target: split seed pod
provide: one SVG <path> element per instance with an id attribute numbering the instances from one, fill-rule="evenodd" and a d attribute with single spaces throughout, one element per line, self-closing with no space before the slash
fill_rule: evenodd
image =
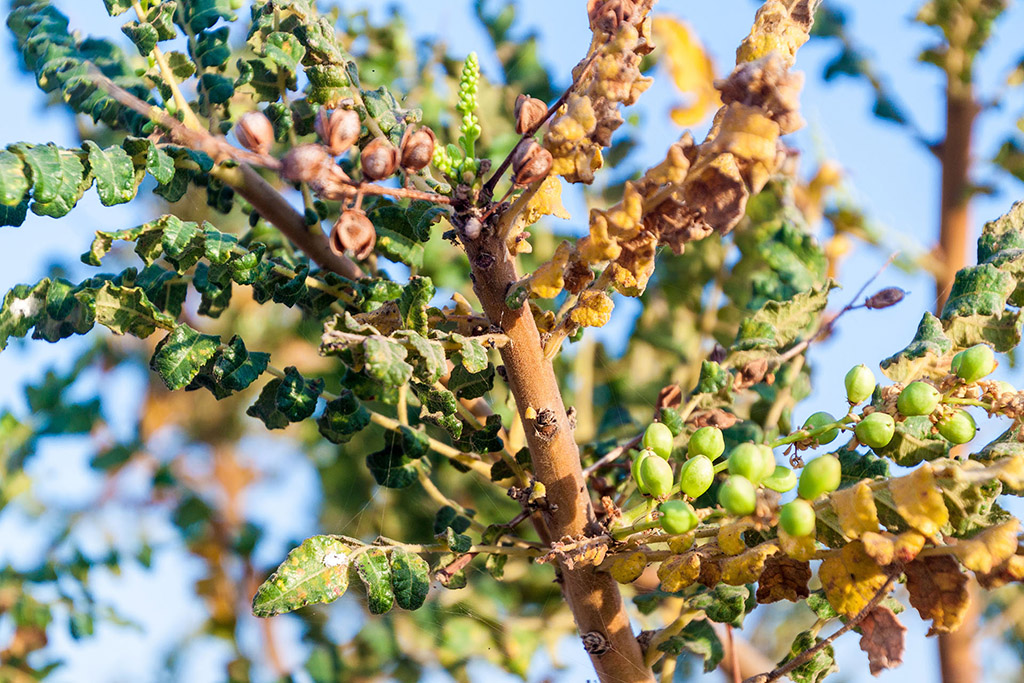
<path id="1" fill-rule="evenodd" d="M 512 165 L 515 184 L 520 185 L 529 185 L 547 176 L 551 169 L 553 161 L 551 153 L 535 141 L 529 140 L 520 143 L 513 154 Z"/>
<path id="2" fill-rule="evenodd" d="M 269 154 L 275 139 L 273 125 L 263 113 L 254 111 L 243 114 L 235 124 L 234 130 L 239 143 L 248 150 L 258 154 Z"/>
<path id="3" fill-rule="evenodd" d="M 317 134 L 333 156 L 337 156 L 343 153 L 348 149 L 359 139 L 361 132 L 361 123 L 359 115 L 356 111 L 348 109 L 338 109 L 331 111 L 321 108 L 316 118 L 314 125 Z"/>
<path id="4" fill-rule="evenodd" d="M 342 212 L 340 216 L 333 226 L 329 241 L 331 249 L 341 257 L 350 250 L 358 260 L 366 259 L 373 251 L 376 240 L 376 234 L 374 226 L 362 210 L 350 209 Z"/>
<path id="5" fill-rule="evenodd" d="M 514 115 L 516 122 L 515 129 L 518 134 L 522 135 L 534 129 L 543 119 L 547 112 L 547 106 L 542 100 L 522 94 L 517 96 L 514 109 Z"/>
<path id="6" fill-rule="evenodd" d="M 422 127 L 414 131 L 411 126 L 406 128 L 401 144 L 401 154 L 400 163 L 402 167 L 408 171 L 416 172 L 421 170 L 431 163 L 436 143 L 436 136 L 430 127 Z"/>
<path id="7" fill-rule="evenodd" d="M 281 176 L 289 181 L 310 183 L 327 177 L 331 172 L 331 166 L 335 165 L 333 159 L 324 146 L 317 144 L 305 144 L 291 149 L 282 160 Z"/>
<path id="8" fill-rule="evenodd" d="M 383 138 L 376 138 L 363 149 L 361 156 L 361 163 L 364 176 L 370 180 L 381 180 L 389 177 L 395 173 L 399 162 L 399 151 L 389 142 Z"/>

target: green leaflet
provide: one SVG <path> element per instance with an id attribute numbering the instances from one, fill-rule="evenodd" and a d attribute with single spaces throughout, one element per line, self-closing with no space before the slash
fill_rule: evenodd
<path id="1" fill-rule="evenodd" d="M 435 384 L 447 372 L 447 366 L 444 347 L 440 341 L 426 338 L 410 330 L 402 330 L 396 332 L 394 336 L 399 339 L 403 339 L 413 346 L 410 359 L 413 364 L 413 378 L 425 384 Z"/>
<path id="2" fill-rule="evenodd" d="M 952 351 L 954 345 L 945 334 L 941 321 L 930 313 L 926 312 L 923 316 L 913 340 L 905 349 L 882 361 L 880 366 L 884 374 L 893 381 L 905 382 L 922 377 L 936 377 L 945 375 L 948 368 L 942 362 L 943 357 Z"/>
<path id="3" fill-rule="evenodd" d="M 453 362 L 460 363 L 470 373 L 479 373 L 485 371 L 489 364 L 486 349 L 477 341 L 454 332 L 450 334 L 451 340 L 461 345 L 460 349 L 453 357 Z"/>
<path id="4" fill-rule="evenodd" d="M 201 67 L 208 68 L 224 67 L 231 55 L 231 48 L 228 42 L 229 29 L 226 25 L 217 29 L 205 31 L 197 37 L 195 48 L 196 57 Z"/>
<path id="5" fill-rule="evenodd" d="M 923 460 L 932 460 L 946 456 L 950 448 L 950 443 L 941 437 L 932 433 L 932 424 L 928 416 L 909 417 L 904 421 L 897 423 L 893 438 L 885 448 L 877 450 L 879 454 L 893 460 L 897 465 L 911 467 L 918 464 Z"/>
<path id="6" fill-rule="evenodd" d="M 44 145 L 29 145 L 22 143 L 8 148 L 21 156 L 30 171 L 32 186 L 32 193 L 34 201 L 41 203 L 53 202 L 62 184 L 63 176 L 60 149 L 52 143 Z"/>
<path id="7" fill-rule="evenodd" d="M 29 180 L 25 172 L 24 163 L 18 155 L 4 149 L 0 154 L 0 204 L 10 207 L 20 204 L 29 188 Z"/>
<path id="8" fill-rule="evenodd" d="M 398 305 L 404 327 L 409 329 L 420 335 L 426 335 L 428 331 L 428 320 L 427 309 L 435 291 L 432 281 L 427 277 L 416 276 L 410 279 L 408 285 L 403 288 L 402 293 L 398 300 Z"/>
<path id="9" fill-rule="evenodd" d="M 86 141 L 83 146 L 88 152 L 88 159 L 91 171 L 95 178 L 101 202 L 105 207 L 125 203 L 134 198 L 136 190 L 135 169 L 131 159 L 123 148 L 114 146 L 102 149 L 92 141 Z"/>
<path id="10" fill-rule="evenodd" d="M 158 373 L 168 388 L 172 390 L 184 389 L 196 376 L 217 351 L 220 345 L 220 337 L 202 334 L 182 322 L 159 343 L 150 362 L 151 369 Z"/>
<path id="11" fill-rule="evenodd" d="M 659 646 L 659 650 L 670 654 L 688 658 L 692 654 L 702 657 L 704 661 L 704 673 L 710 673 L 716 669 L 724 657 L 724 648 L 714 629 L 707 620 L 692 621 L 676 635 L 663 642 Z"/>
<path id="12" fill-rule="evenodd" d="M 716 393 L 726 388 L 732 384 L 732 377 L 729 372 L 716 362 L 705 360 L 702 362 L 700 374 L 697 386 L 695 391 L 698 393 Z"/>
<path id="13" fill-rule="evenodd" d="M 269 617 L 288 612 L 310 604 L 331 602 L 344 594 L 348 586 L 349 566 L 354 544 L 351 540 L 336 536 L 321 535 L 309 538 L 290 552 L 285 560 L 259 588 L 253 598 L 252 611 L 256 617 Z"/>
<path id="14" fill-rule="evenodd" d="M 391 567 L 385 552 L 382 548 L 371 547 L 356 557 L 353 564 L 356 573 L 366 589 L 368 599 L 369 609 L 372 614 L 384 614 L 391 609 L 395 601 L 395 597 L 392 585 Z"/>
<path id="15" fill-rule="evenodd" d="M 321 435 L 333 443 L 339 444 L 347 442 L 351 436 L 365 428 L 370 424 L 371 416 L 369 412 L 349 389 L 343 389 L 338 398 L 327 402 L 323 414 L 316 420 Z"/>
<path id="16" fill-rule="evenodd" d="M 482 371 L 477 373 L 471 373 L 462 365 L 455 365 L 450 375 L 448 387 L 457 397 L 469 399 L 482 397 L 493 388 L 494 374 L 494 367 L 489 365 Z"/>
<path id="17" fill-rule="evenodd" d="M 210 390 L 218 400 L 230 396 L 247 388 L 267 370 L 270 357 L 268 353 L 248 351 L 242 339 L 236 335 L 225 345 L 218 350 L 212 361 L 207 364 L 186 389 L 192 390 L 204 387 Z"/>
<path id="18" fill-rule="evenodd" d="M 31 211 L 38 215 L 59 218 L 69 213 L 92 183 L 92 176 L 86 172 L 85 167 L 77 154 L 71 151 L 60 150 L 56 153 L 60 171 L 51 172 L 49 165 L 49 157 L 47 152 L 47 166 L 40 173 L 51 173 L 46 177 L 42 188 L 44 200 L 33 191 L 33 201 L 30 207 Z M 33 179 L 35 180 L 37 171 L 33 168 Z"/>
<path id="19" fill-rule="evenodd" d="M 418 555 L 402 549 L 396 549 L 392 551 L 391 562 L 392 584 L 396 603 L 401 608 L 407 610 L 416 610 L 422 606 L 428 594 L 430 581 L 429 574 L 429 567 L 426 561 Z"/>
<path id="20" fill-rule="evenodd" d="M 363 362 L 368 375 L 388 386 L 399 386 L 409 381 L 412 375 L 413 368 L 406 360 L 408 353 L 403 345 L 382 336 L 373 336 L 366 339 L 361 348 Z"/>
<path id="21" fill-rule="evenodd" d="M 10 337 L 22 338 L 26 336 L 30 330 L 42 316 L 46 294 L 50 283 L 49 279 L 45 279 L 35 285 L 17 285 L 5 295 L 0 313 L 0 351 L 6 348 L 8 341 Z"/>
<path id="22" fill-rule="evenodd" d="M 741 351 L 757 348 L 779 348 L 787 346 L 816 328 L 821 313 L 827 304 L 829 292 L 837 286 L 830 280 L 821 286 L 796 295 L 785 301 L 768 301 L 751 316 L 743 319 L 733 349 Z"/>
<path id="23" fill-rule="evenodd" d="M 131 288 L 121 287 L 107 282 L 99 290 L 81 291 L 75 295 L 81 300 L 91 299 L 91 305 L 96 322 L 108 328 L 117 334 L 129 334 L 141 338 L 146 338 L 158 328 L 172 330 L 175 326 L 174 319 L 156 308 L 149 300 L 141 288 L 137 287 Z"/>
<path id="24" fill-rule="evenodd" d="M 198 33 L 214 25 L 222 18 L 232 22 L 236 19 L 231 7 L 230 0 L 191 0 L 183 5 L 188 26 L 193 33 Z"/>
<path id="25" fill-rule="evenodd" d="M 131 9 L 132 5 L 130 0 L 103 0 L 105 6 L 108 12 L 112 17 L 123 13 Z"/>
<path id="26" fill-rule="evenodd" d="M 737 628 L 741 627 L 747 610 L 746 606 L 751 593 L 746 586 L 732 586 L 720 584 L 714 588 L 700 593 L 689 600 L 693 608 L 703 610 L 709 619 L 715 622 L 729 624 Z"/>
<path id="27" fill-rule="evenodd" d="M 830 675 L 840 670 L 836 664 L 834 649 L 830 644 L 817 651 L 807 662 L 795 668 L 789 673 L 789 677 L 796 683 L 821 683 Z M 796 657 L 815 646 L 821 639 L 817 638 L 808 630 L 797 635 L 791 646 L 790 652 L 783 663 Z"/>
<path id="28" fill-rule="evenodd" d="M 159 37 L 158 31 L 152 24 L 146 23 L 140 23 L 136 21 L 130 21 L 122 26 L 122 31 L 135 45 L 141 55 L 146 56 L 152 53 L 157 44 Z"/>
<path id="29" fill-rule="evenodd" d="M 264 47 L 264 55 L 280 68 L 291 73 L 295 73 L 306 52 L 305 48 L 292 34 L 281 32 L 274 32 L 267 37 Z"/>
<path id="30" fill-rule="evenodd" d="M 943 320 L 948 320 L 956 316 L 979 315 L 995 315 L 1004 312 L 1007 299 L 1017 286 L 1013 276 L 989 263 L 961 269 L 957 274 L 942 313 Z"/>
<path id="31" fill-rule="evenodd" d="M 257 401 L 246 411 L 248 415 L 261 419 L 269 429 L 281 429 L 293 422 L 299 422 L 311 416 L 316 408 L 317 400 L 323 391 L 324 381 L 320 379 L 305 379 L 295 367 L 288 366 L 285 370 L 285 378 L 276 378 L 264 386 Z"/>

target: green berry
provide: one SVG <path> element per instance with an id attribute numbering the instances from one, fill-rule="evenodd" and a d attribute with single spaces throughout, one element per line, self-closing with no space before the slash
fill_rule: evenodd
<path id="1" fill-rule="evenodd" d="M 854 367 L 847 373 L 844 380 L 848 401 L 852 404 L 857 404 L 869 398 L 874 391 L 876 384 L 875 377 L 869 368 L 866 365 L 862 364 Z"/>
<path id="2" fill-rule="evenodd" d="M 874 449 L 882 448 L 889 444 L 895 432 L 895 422 L 891 415 L 880 412 L 874 412 L 864 417 L 855 427 L 855 434 L 860 442 Z"/>
<path id="3" fill-rule="evenodd" d="M 643 459 L 639 467 L 640 477 L 646 492 L 653 497 L 660 498 L 668 495 L 671 491 L 673 485 L 674 475 L 671 465 L 665 460 L 656 456 L 649 456 Z"/>
<path id="4" fill-rule="evenodd" d="M 773 450 L 767 444 L 757 444 L 756 446 L 761 456 L 762 466 L 760 476 L 757 481 L 761 481 L 770 476 L 774 473 L 777 464 L 775 458 Z"/>
<path id="5" fill-rule="evenodd" d="M 798 537 L 804 537 L 815 533 L 816 517 L 813 505 L 806 500 L 796 499 L 782 506 L 779 513 L 779 525 L 789 536 Z"/>
<path id="6" fill-rule="evenodd" d="M 756 505 L 756 491 L 753 484 L 747 478 L 737 475 L 732 475 L 727 478 L 719 488 L 718 495 L 719 504 L 730 514 L 738 516 L 748 515 L 754 512 Z"/>
<path id="7" fill-rule="evenodd" d="M 806 464 L 799 477 L 798 494 L 803 499 L 813 501 L 821 495 L 838 489 L 841 478 L 841 466 L 839 460 L 834 455 L 822 455 Z"/>
<path id="8" fill-rule="evenodd" d="M 671 455 L 673 444 L 673 436 L 668 427 L 664 423 L 656 422 L 649 425 L 645 431 L 642 441 L 644 447 L 653 451 L 659 456 L 667 460 Z"/>
<path id="9" fill-rule="evenodd" d="M 710 487 L 714 479 L 714 467 L 710 458 L 703 455 L 699 455 L 686 461 L 683 465 L 680 472 L 680 486 L 683 493 L 692 498 L 696 498 L 704 494 Z"/>
<path id="10" fill-rule="evenodd" d="M 915 381 L 907 385 L 901 392 L 897 400 L 897 407 L 900 413 L 906 416 L 921 416 L 930 415 L 935 409 L 940 401 L 941 395 L 935 387 L 925 382 Z"/>
<path id="11" fill-rule="evenodd" d="M 828 424 L 836 422 L 836 419 L 830 414 L 823 411 L 819 411 L 808 417 L 803 426 L 804 429 L 811 430 L 822 427 Z M 834 428 L 826 431 L 820 434 L 816 437 L 817 442 L 822 445 L 827 444 L 835 440 L 839 434 L 838 428 Z"/>
<path id="12" fill-rule="evenodd" d="M 997 365 L 992 347 L 986 344 L 978 344 L 958 353 L 954 358 L 951 367 L 957 376 L 969 383 L 979 380 L 992 373 Z"/>
<path id="13" fill-rule="evenodd" d="M 964 410 L 957 410 L 938 420 L 938 429 L 940 434 L 949 441 L 955 444 L 962 444 L 967 443 L 974 438 L 976 431 L 976 425 L 972 416 Z"/>
<path id="14" fill-rule="evenodd" d="M 663 514 L 659 520 L 663 530 L 670 534 L 685 534 L 695 528 L 699 522 L 697 515 L 689 503 L 679 500 L 673 500 L 662 503 L 658 509 Z"/>
<path id="15" fill-rule="evenodd" d="M 755 443 L 741 443 L 730 452 L 728 459 L 728 470 L 730 474 L 744 477 L 755 484 L 761 481 L 765 471 L 764 459 L 761 451 Z"/>
<path id="16" fill-rule="evenodd" d="M 654 456 L 653 452 L 645 449 L 636 454 L 632 459 L 631 468 L 631 473 L 633 478 L 636 483 L 638 488 L 642 493 L 647 494 L 647 489 L 642 479 L 642 475 L 640 467 L 644 459 Z"/>
<path id="17" fill-rule="evenodd" d="M 762 481 L 762 485 L 776 492 L 783 493 L 790 491 L 797 485 L 797 476 L 790 468 L 783 466 L 776 466 L 773 474 Z"/>
<path id="18" fill-rule="evenodd" d="M 705 455 L 713 461 L 722 455 L 725 449 L 724 438 L 722 431 L 715 427 L 708 426 L 697 429 L 691 436 L 687 447 L 688 453 L 688 457 L 693 457 L 697 455 Z"/>

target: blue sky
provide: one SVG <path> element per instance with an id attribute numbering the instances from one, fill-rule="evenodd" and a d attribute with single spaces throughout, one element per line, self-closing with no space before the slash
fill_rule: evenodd
<path id="1" fill-rule="evenodd" d="M 809 169 L 820 156 L 838 159 L 849 173 L 851 197 L 864 207 L 894 248 L 933 244 L 938 214 L 938 167 L 931 155 L 899 129 L 870 117 L 871 95 L 863 83 L 846 80 L 826 84 L 819 78 L 824 64 L 835 54 L 835 45 L 814 42 L 801 50 L 796 67 L 808 75 L 802 107 L 808 125 L 794 136 Z M 95 641 L 77 645 L 59 637 L 54 644 L 71 652 L 73 666 L 54 680 L 156 680 L 147 673 L 162 660 L 161 648 L 194 625 L 201 612 L 186 596 L 197 567 L 173 552 L 161 554 L 153 572 L 128 571 L 123 577 L 99 577 L 97 590 L 127 608 L 157 632 L 149 638 L 118 627 L 106 628 Z M 941 78 L 937 69 L 916 62 L 919 51 L 933 41 L 930 31 L 910 21 L 920 3 L 865 0 L 843 4 L 851 19 L 850 30 L 884 72 L 893 89 L 925 133 L 937 136 L 942 129 Z M 911 293 L 900 306 L 875 313 L 858 312 L 845 319 L 835 338 L 813 349 L 816 392 L 797 416 L 842 404 L 842 377 L 850 366 L 863 362 L 871 367 L 910 341 L 922 311 L 934 307 L 933 285 L 926 277 L 908 277 L 890 268 L 877 284 L 901 286 Z M 139 209 L 132 205 L 104 209 L 91 191 L 68 220 L 56 221 L 31 215 L 21 229 L 0 228 L 0 293 L 21 282 L 32 281 L 54 260 L 77 264 L 94 230 L 125 227 L 139 223 Z M 44 98 L 30 78 L 18 73 L 10 49 L 0 50 L 0 83 L 9 105 L 0 112 L 0 143 L 52 140 L 72 147 L 78 140 L 72 123 L 63 111 L 44 108 Z M 498 74 L 485 33 L 473 22 L 471 0 L 397 1 L 416 37 L 444 41 L 455 55 L 478 51 L 485 74 Z M 583 1 L 521 0 L 521 25 L 539 33 L 542 59 L 558 73 L 567 74 L 589 44 Z M 735 47 L 747 32 L 756 4 L 747 0 L 661 0 L 655 11 L 679 16 L 694 25 L 723 75 L 731 65 Z M 13 346 L 0 355 L 0 406 L 24 407 L 17 387 L 70 357 L 66 346 L 35 342 Z M 1011 65 L 1020 58 L 1024 8 L 1018 4 L 1005 13 L 993 42 L 978 61 L 982 93 L 995 94 Z M 640 154 L 644 161 L 656 162 L 666 146 L 681 133 L 666 116 L 677 96 L 669 79 L 661 77 L 641 101 L 645 129 Z M 46 480 L 45 500 L 88 500 L 92 493 L 75 475 L 85 463 L 73 444 L 62 443 L 33 465 Z M 910 630 L 905 666 L 878 679 L 891 682 L 912 672 L 923 680 L 937 680 L 933 640 L 925 641 L 917 614 L 908 612 L 904 620 Z M 989 158 L 1024 108 L 1024 95 L 1016 90 L 980 121 L 976 155 Z M 982 166 L 976 179 L 996 183 L 998 195 L 976 200 L 971 223 L 974 233 L 1024 195 L 1023 186 Z M 881 265 L 888 253 L 860 247 L 844 263 L 834 301 L 838 307 Z M 71 17 L 73 28 L 120 38 L 119 22 L 103 16 L 101 0 L 65 0 L 54 3 Z M 7 514 L 0 518 L 0 560 L 32 556 L 32 520 Z M 204 641 L 182 656 L 175 678 L 193 681 L 218 680 L 208 665 L 228 656 L 215 641 Z M 857 648 L 856 636 L 847 636 L 837 646 L 843 681 L 869 681 L 865 657 Z M 315 509 L 278 495 L 273 504 L 291 511 L 295 527 L 277 533 L 279 540 L 316 531 Z M 276 453 L 282 470 L 297 478 L 291 490 L 314 490 L 315 482 L 293 453 Z M 141 379 L 128 373 L 103 389 L 113 406 L 122 402 Z M 571 666 L 563 680 L 584 680 L 589 669 L 573 644 L 565 643 L 564 654 Z M 627 330 L 632 306 L 619 305 L 616 324 L 604 333 L 612 343 Z M 998 680 L 1006 654 L 992 649 L 986 680 Z M 344 2 L 345 7 L 368 7 L 375 18 L 387 16 L 380 2 Z M 116 510 L 98 523 L 97 538 L 118 527 Z M 354 612 L 343 604 L 331 612 L 339 628 L 353 618 Z M 164 520 L 146 520 L 154 537 L 170 536 Z M 565 229 L 579 232 L 585 224 L 585 213 L 577 210 Z M 287 642 L 295 639 L 294 625 L 282 620 L 279 636 Z M 1001 376 L 1020 382 L 1020 372 L 1001 368 Z M 301 647 L 287 654 L 291 662 L 300 660 Z M 260 645 L 249 632 L 249 647 L 256 652 Z M 126 654 L 122 659 L 109 657 L 113 647 Z M 568 206 L 578 208 L 582 202 L 569 197 Z"/>

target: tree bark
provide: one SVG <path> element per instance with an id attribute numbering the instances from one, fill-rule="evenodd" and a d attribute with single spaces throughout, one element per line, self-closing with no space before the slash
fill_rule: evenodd
<path id="1" fill-rule="evenodd" d="M 544 485 L 550 509 L 544 513 L 542 535 L 555 541 L 567 537 L 578 539 L 594 531 L 594 513 L 580 464 L 579 453 L 551 362 L 545 359 L 538 330 L 528 304 L 512 311 L 505 303 L 506 292 L 518 278 L 515 263 L 502 238 L 493 228 L 486 228 L 477 238 L 463 239 L 470 262 L 474 289 L 489 320 L 504 331 L 511 341 L 500 350 L 508 383 L 524 425 L 535 479 Z M 618 586 L 607 573 L 597 572 L 592 566 L 571 568 L 562 563 L 559 568 L 562 591 L 600 680 L 611 682 L 645 682 L 654 680 L 652 672 L 644 664 L 641 650 L 632 630 Z"/>

